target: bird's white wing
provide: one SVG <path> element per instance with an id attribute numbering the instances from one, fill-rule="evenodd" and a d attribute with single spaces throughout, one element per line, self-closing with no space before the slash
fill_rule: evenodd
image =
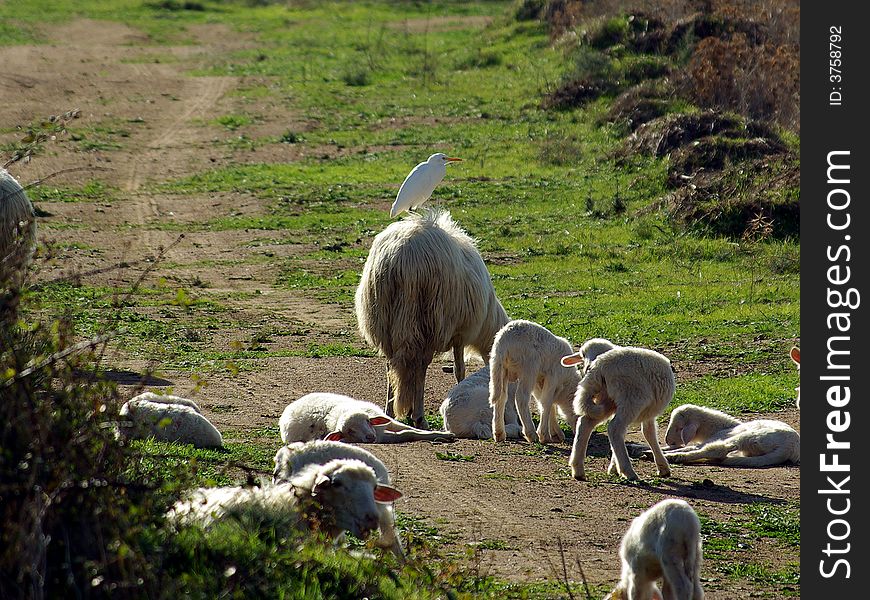
<path id="1" fill-rule="evenodd" d="M 447 169 L 439 169 L 425 162 L 417 165 L 406 178 L 400 188 L 395 201 L 392 206 L 390 216 L 394 217 L 401 212 L 420 205 L 430 197 L 434 189 L 443 178 Z"/>

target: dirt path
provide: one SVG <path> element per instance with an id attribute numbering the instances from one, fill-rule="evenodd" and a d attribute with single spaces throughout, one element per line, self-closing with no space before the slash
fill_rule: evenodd
<path id="1" fill-rule="evenodd" d="M 277 144 L 253 153 L 223 144 L 232 134 L 207 123 L 216 116 L 240 109 L 232 92 L 246 82 L 230 77 L 191 77 L 188 71 L 251 41 L 213 26 L 196 29 L 197 45 L 158 48 L 175 60 L 154 62 L 145 35 L 119 24 L 78 20 L 51 32 L 52 45 L 0 47 L 0 131 L 73 108 L 83 111 L 76 128 L 112 127 L 126 131 L 119 147 L 85 152 L 74 140 L 59 143 L 28 165 L 16 165 L 13 173 L 26 182 L 61 169 L 86 165 L 108 169 L 98 174 L 117 197 L 108 203 L 42 202 L 41 238 L 52 240 L 60 250 L 40 264 L 39 278 L 50 279 L 64 272 L 106 269 L 126 260 L 132 268 L 94 273 L 83 280 L 87 285 L 122 285 L 135 279 L 160 247 L 168 247 L 179 234 L 159 227 L 170 224 L 186 234 L 170 251 L 146 283 L 166 278 L 188 288 L 197 281 L 196 294 L 218 301 L 229 310 L 221 325 L 192 332 L 204 346 L 220 351 L 261 338 L 260 345 L 274 351 L 304 348 L 312 342 L 357 341 L 352 306 L 324 302 L 274 283 L 281 259 L 310 251 L 279 231 L 209 231 L 197 226 L 230 214 L 263 215 L 269 210 L 264 201 L 241 194 L 168 195 L 157 192 L 153 185 L 225 164 L 293 161 L 300 150 Z M 397 486 L 406 493 L 396 509 L 439 529 L 446 549 L 464 557 L 467 547 L 477 548 L 480 571 L 513 580 L 558 579 L 562 559 L 556 541 L 562 541 L 569 579 L 580 580 L 579 560 L 590 583 L 614 582 L 618 577 L 617 547 L 630 518 L 665 496 L 687 497 L 707 518 L 747 520 L 746 504 L 799 502 L 800 476 L 797 468 L 751 470 L 675 466 L 675 477 L 658 483 L 631 486 L 610 482 L 603 476 L 609 451 L 604 436 L 595 436 L 591 446 L 590 483 L 571 481 L 567 469 L 568 444 L 545 447 L 464 440 L 449 444 L 416 443 L 372 448 L 395 473 Z M 309 391 L 330 390 L 381 403 L 385 394 L 384 363 L 378 358 L 308 358 L 289 356 L 252 360 L 237 375 L 213 374 L 197 398 L 229 442 L 274 440 L 278 416 L 289 401 Z M 706 591 L 710 599 L 737 600 L 764 593 L 764 585 L 723 574 L 722 565 L 708 561 L 703 570 Z M 300 117 L 272 100 L 246 104 L 243 109 L 265 115 L 256 125 L 258 136 L 279 135 Z M 796 555 L 763 538 L 747 547 L 745 559 L 783 570 Z M 427 412 L 435 412 L 453 382 L 438 360 L 429 370 L 425 391 Z M 197 387 L 189 371 L 162 370 L 160 375 L 182 396 Z M 60 185 L 83 185 L 95 174 L 78 171 L 57 179 Z M 130 371 L 144 367 L 119 348 L 111 358 Z M 800 415 L 793 411 L 775 416 L 797 427 Z M 470 460 L 442 461 L 435 453 L 449 451 Z M 641 477 L 653 478 L 652 463 L 639 463 Z M 298 330 L 298 334 L 268 337 L 271 329 Z M 266 255 L 258 239 L 275 238 Z M 17 139 L 18 133 L 0 134 L 0 143 Z M 260 290 L 255 299 L 236 293 Z M 636 430 L 629 439 L 642 441 Z"/>

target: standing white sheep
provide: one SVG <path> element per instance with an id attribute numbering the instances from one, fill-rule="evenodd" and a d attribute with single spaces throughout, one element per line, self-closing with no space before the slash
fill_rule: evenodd
<path id="1" fill-rule="evenodd" d="M 566 339 L 556 336 L 543 326 L 527 320 L 515 320 L 508 323 L 496 334 L 490 360 L 490 403 L 493 408 L 492 430 L 495 441 L 504 441 L 506 436 L 505 425 L 505 408 L 509 382 L 517 381 L 517 387 L 515 397 L 516 409 L 521 422 L 524 436 L 529 442 L 562 442 L 565 438 L 553 410 L 554 403 L 573 429 L 577 420 L 577 415 L 572 406 L 572 400 L 580 378 L 575 368 L 567 370 L 560 367 L 560 359 L 573 349 Z M 540 407 L 540 423 L 535 432 L 529 404 L 533 393 Z"/>
<path id="2" fill-rule="evenodd" d="M 450 391 L 440 407 L 445 429 L 460 438 L 481 439 L 488 439 L 492 437 L 493 410 L 489 402 L 490 376 L 490 369 L 488 364 L 454 386 Z M 505 430 L 507 438 L 513 439 L 521 437 L 521 429 L 515 404 L 516 383 L 508 386 L 508 397 L 505 409 Z"/>
<path id="3" fill-rule="evenodd" d="M 800 434 L 782 421 L 762 419 L 743 422 L 721 411 L 691 404 L 685 404 L 675 408 L 671 415 L 665 438 L 667 444 L 664 453 L 670 463 L 711 463 L 729 466 L 760 467 L 776 465 L 790 462 L 796 464 L 800 463 Z"/>
<path id="4" fill-rule="evenodd" d="M 408 426 L 389 417 L 375 404 L 338 394 L 317 392 L 308 394 L 289 404 L 284 410 L 279 420 L 279 428 L 282 441 L 286 443 L 319 439 L 357 443 L 395 443 L 424 440 L 441 441 L 452 441 L 455 437 L 452 433 L 427 431 Z"/>
<path id="5" fill-rule="evenodd" d="M 218 520 L 234 518 L 246 521 L 246 525 L 265 523 L 280 526 L 284 524 L 301 529 L 318 529 L 334 541 L 346 531 L 358 538 L 365 539 L 379 524 L 380 514 L 377 504 L 393 502 L 403 495 L 394 487 L 378 483 L 373 469 L 361 461 L 349 459 L 337 459 L 324 464 L 311 464 L 294 474 L 287 483 L 251 488 L 236 487 L 200 488 L 175 504 L 168 514 L 168 519 L 184 524 L 197 524 L 208 526 Z"/>
<path id="6" fill-rule="evenodd" d="M 0 284 L 6 284 L 23 272 L 30 260 L 35 245 L 36 231 L 36 218 L 33 206 L 18 181 L 0 166 Z"/>
<path id="7" fill-rule="evenodd" d="M 800 373 L 800 350 L 798 346 L 793 346 L 790 351 L 790 357 L 797 367 L 797 368 Z M 795 388 L 795 391 L 797 392 L 796 405 L 800 410 L 800 385 Z"/>
<path id="8" fill-rule="evenodd" d="M 388 416 L 411 417 L 415 427 L 425 428 L 423 393 L 427 367 L 437 353 L 453 350 L 456 381 L 461 381 L 465 375 L 464 353 L 468 347 L 488 362 L 494 335 L 509 320 L 496 295 L 487 269 L 473 239 L 452 220 L 448 212 L 432 210 L 419 214 L 413 213 L 389 226 L 374 238 L 355 296 L 355 311 L 361 336 L 387 359 L 388 395 L 385 410 Z"/>
<path id="9" fill-rule="evenodd" d="M 659 352 L 635 347 L 619 347 L 598 356 L 579 383 L 574 400 L 574 409 L 580 415 L 569 462 L 574 479 L 585 480 L 584 462 L 589 440 L 593 431 L 598 424 L 612 418 L 607 428 L 612 454 L 607 473 L 617 472 L 631 481 L 638 478 L 631 464 L 625 442 L 626 429 L 633 423 L 639 422 L 644 437 L 651 448 L 660 476 L 670 476 L 670 469 L 657 440 L 656 419 L 672 399 L 675 391 L 675 377 L 669 360 Z M 564 357 L 560 363 L 567 368 L 584 362 L 580 352 Z"/>
<path id="10" fill-rule="evenodd" d="M 222 435 L 208 419 L 202 415 L 200 409 L 194 401 L 171 395 L 161 395 L 151 392 L 145 392 L 127 401 L 120 409 L 119 415 L 129 421 L 129 426 L 122 429 L 122 434 L 132 438 L 145 438 L 152 437 L 159 441 L 186 443 L 202 448 L 222 447 Z"/>
<path id="11" fill-rule="evenodd" d="M 313 464 L 324 464 L 336 459 L 353 459 L 361 461 L 373 469 L 379 484 L 391 485 L 392 481 L 386 465 L 372 453 L 360 447 L 333 441 L 315 440 L 308 442 L 295 442 L 282 447 L 278 450 L 274 458 L 275 466 L 272 483 L 277 484 L 289 482 L 293 475 Z M 404 553 L 396 530 L 392 504 L 382 503 L 377 505 L 379 516 L 379 527 L 381 535 L 377 543 L 378 546 L 391 549 L 400 561 L 404 561 Z"/>
<path id="12" fill-rule="evenodd" d="M 622 566 L 621 579 L 614 589 L 604 600 L 650 600 L 654 599 L 673 600 L 703 600 L 704 592 L 700 583 L 700 569 L 702 561 L 702 547 L 699 518 L 689 504 L 682 500 L 670 498 L 660 501 L 634 519 L 623 537 L 620 548 L 620 555 Z M 662 592 L 655 584 L 659 578 L 663 579 Z"/>

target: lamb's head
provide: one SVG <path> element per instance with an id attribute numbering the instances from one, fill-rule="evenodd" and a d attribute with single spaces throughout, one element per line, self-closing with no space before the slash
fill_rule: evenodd
<path id="1" fill-rule="evenodd" d="M 676 447 L 688 445 L 696 435 L 699 425 L 698 419 L 692 418 L 694 406 L 690 405 L 682 405 L 673 410 L 665 435 L 665 441 L 668 446 Z"/>
<path id="2" fill-rule="evenodd" d="M 371 531 L 378 528 L 380 517 L 378 503 L 390 503 L 400 498 L 402 494 L 391 486 L 379 484 L 373 469 L 361 461 L 353 459 L 335 459 L 323 465 L 310 465 L 317 471 L 314 477 L 310 493 L 312 498 L 322 509 L 322 515 L 334 529 L 335 533 L 347 531 L 359 539 L 365 539 Z"/>
<path id="3" fill-rule="evenodd" d="M 323 439 L 333 441 L 342 441 L 352 443 L 375 443 L 377 440 L 377 433 L 375 427 L 386 425 L 390 422 L 390 418 L 386 416 L 371 416 L 363 412 L 355 412 L 344 415 L 339 421 L 337 430 L 328 434 Z"/>
<path id="4" fill-rule="evenodd" d="M 591 338 L 582 345 L 579 351 L 562 358 L 561 363 L 565 367 L 581 365 L 580 372 L 584 375 L 589 369 L 597 357 L 606 352 L 618 347 L 608 340 L 603 338 Z"/>
<path id="5" fill-rule="evenodd" d="M 790 356 L 792 360 L 796 365 L 800 372 L 800 351 L 799 347 L 793 346 L 790 351 Z M 796 404 L 799 409 L 800 407 L 800 385 L 795 388 L 797 394 Z"/>

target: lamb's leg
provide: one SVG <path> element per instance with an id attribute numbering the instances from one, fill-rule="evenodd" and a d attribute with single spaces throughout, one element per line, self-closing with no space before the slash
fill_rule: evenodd
<path id="1" fill-rule="evenodd" d="M 465 378 L 466 368 L 464 357 L 464 346 L 458 344 L 453 346 L 454 366 L 454 373 L 457 383 L 461 382 Z"/>
<path id="2" fill-rule="evenodd" d="M 501 369 L 496 369 L 493 373 L 491 379 L 491 391 L 490 404 L 493 409 L 493 416 L 492 427 L 493 439 L 497 442 L 502 442 L 506 440 L 505 421 L 505 411 L 506 407 L 508 386 L 504 380 Z"/>
<path id="3" fill-rule="evenodd" d="M 537 430 L 537 435 L 542 443 L 554 443 L 554 437 L 557 442 L 564 441 L 564 434 L 558 440 L 558 435 L 554 436 L 551 430 L 551 422 L 555 417 L 555 412 L 553 407 L 554 393 L 555 391 L 551 385 L 546 384 L 542 391 L 540 402 L 541 411 L 539 424 Z"/>
<path id="4" fill-rule="evenodd" d="M 515 402 L 518 415 L 522 424 L 523 434 L 527 441 L 534 443 L 539 441 L 532 417 L 530 405 L 532 386 L 534 382 L 527 381 L 528 378 L 521 377 L 518 382 L 516 391 Z"/>
<path id="5" fill-rule="evenodd" d="M 607 427 L 609 440 L 612 452 L 616 462 L 618 472 L 623 477 L 630 480 L 637 480 L 638 477 L 631 464 L 625 444 L 625 436 L 630 423 L 626 418 L 618 409 L 616 414 Z"/>
<path id="6" fill-rule="evenodd" d="M 556 439 L 560 443 L 565 442 L 565 436 L 559 424 L 557 412 L 554 407 L 550 414 L 549 424 L 549 428 L 550 434 L 551 439 Z"/>
<path id="7" fill-rule="evenodd" d="M 455 440 L 455 434 L 450 432 L 434 431 L 428 431 L 406 426 L 406 428 L 398 431 L 391 431 L 387 429 L 381 430 L 376 430 L 378 443 L 400 443 L 416 441 L 451 441 Z"/>
<path id="8" fill-rule="evenodd" d="M 389 363 L 386 370 L 387 388 L 387 397 L 384 410 L 387 415 L 392 418 L 395 418 L 394 405 L 394 392 L 392 374 Z"/>
<path id="9" fill-rule="evenodd" d="M 642 433 L 648 444 L 653 455 L 658 471 L 659 477 L 669 477 L 671 473 L 669 465 L 659 445 L 657 437 L 657 428 L 655 418 L 653 417 L 642 422 L 641 427 Z"/>
<path id="10" fill-rule="evenodd" d="M 715 442 L 702 445 L 694 449 L 675 452 L 670 452 L 666 455 L 668 460 L 672 463 L 684 464 L 700 462 L 710 462 L 719 463 L 725 460 L 732 448 L 720 442 Z"/>
<path id="11" fill-rule="evenodd" d="M 594 419 L 588 416 L 581 416 L 578 421 L 572 448 L 572 452 L 569 461 L 569 465 L 571 469 L 573 478 L 579 480 L 585 480 L 585 468 L 584 463 L 589 440 L 593 431 L 600 421 Z"/>
<path id="12" fill-rule="evenodd" d="M 680 598 L 691 599 L 693 594 L 693 583 L 686 573 L 685 561 L 684 557 L 665 554 L 661 556 L 661 563 L 663 574 L 663 596 L 666 598 Z"/>

